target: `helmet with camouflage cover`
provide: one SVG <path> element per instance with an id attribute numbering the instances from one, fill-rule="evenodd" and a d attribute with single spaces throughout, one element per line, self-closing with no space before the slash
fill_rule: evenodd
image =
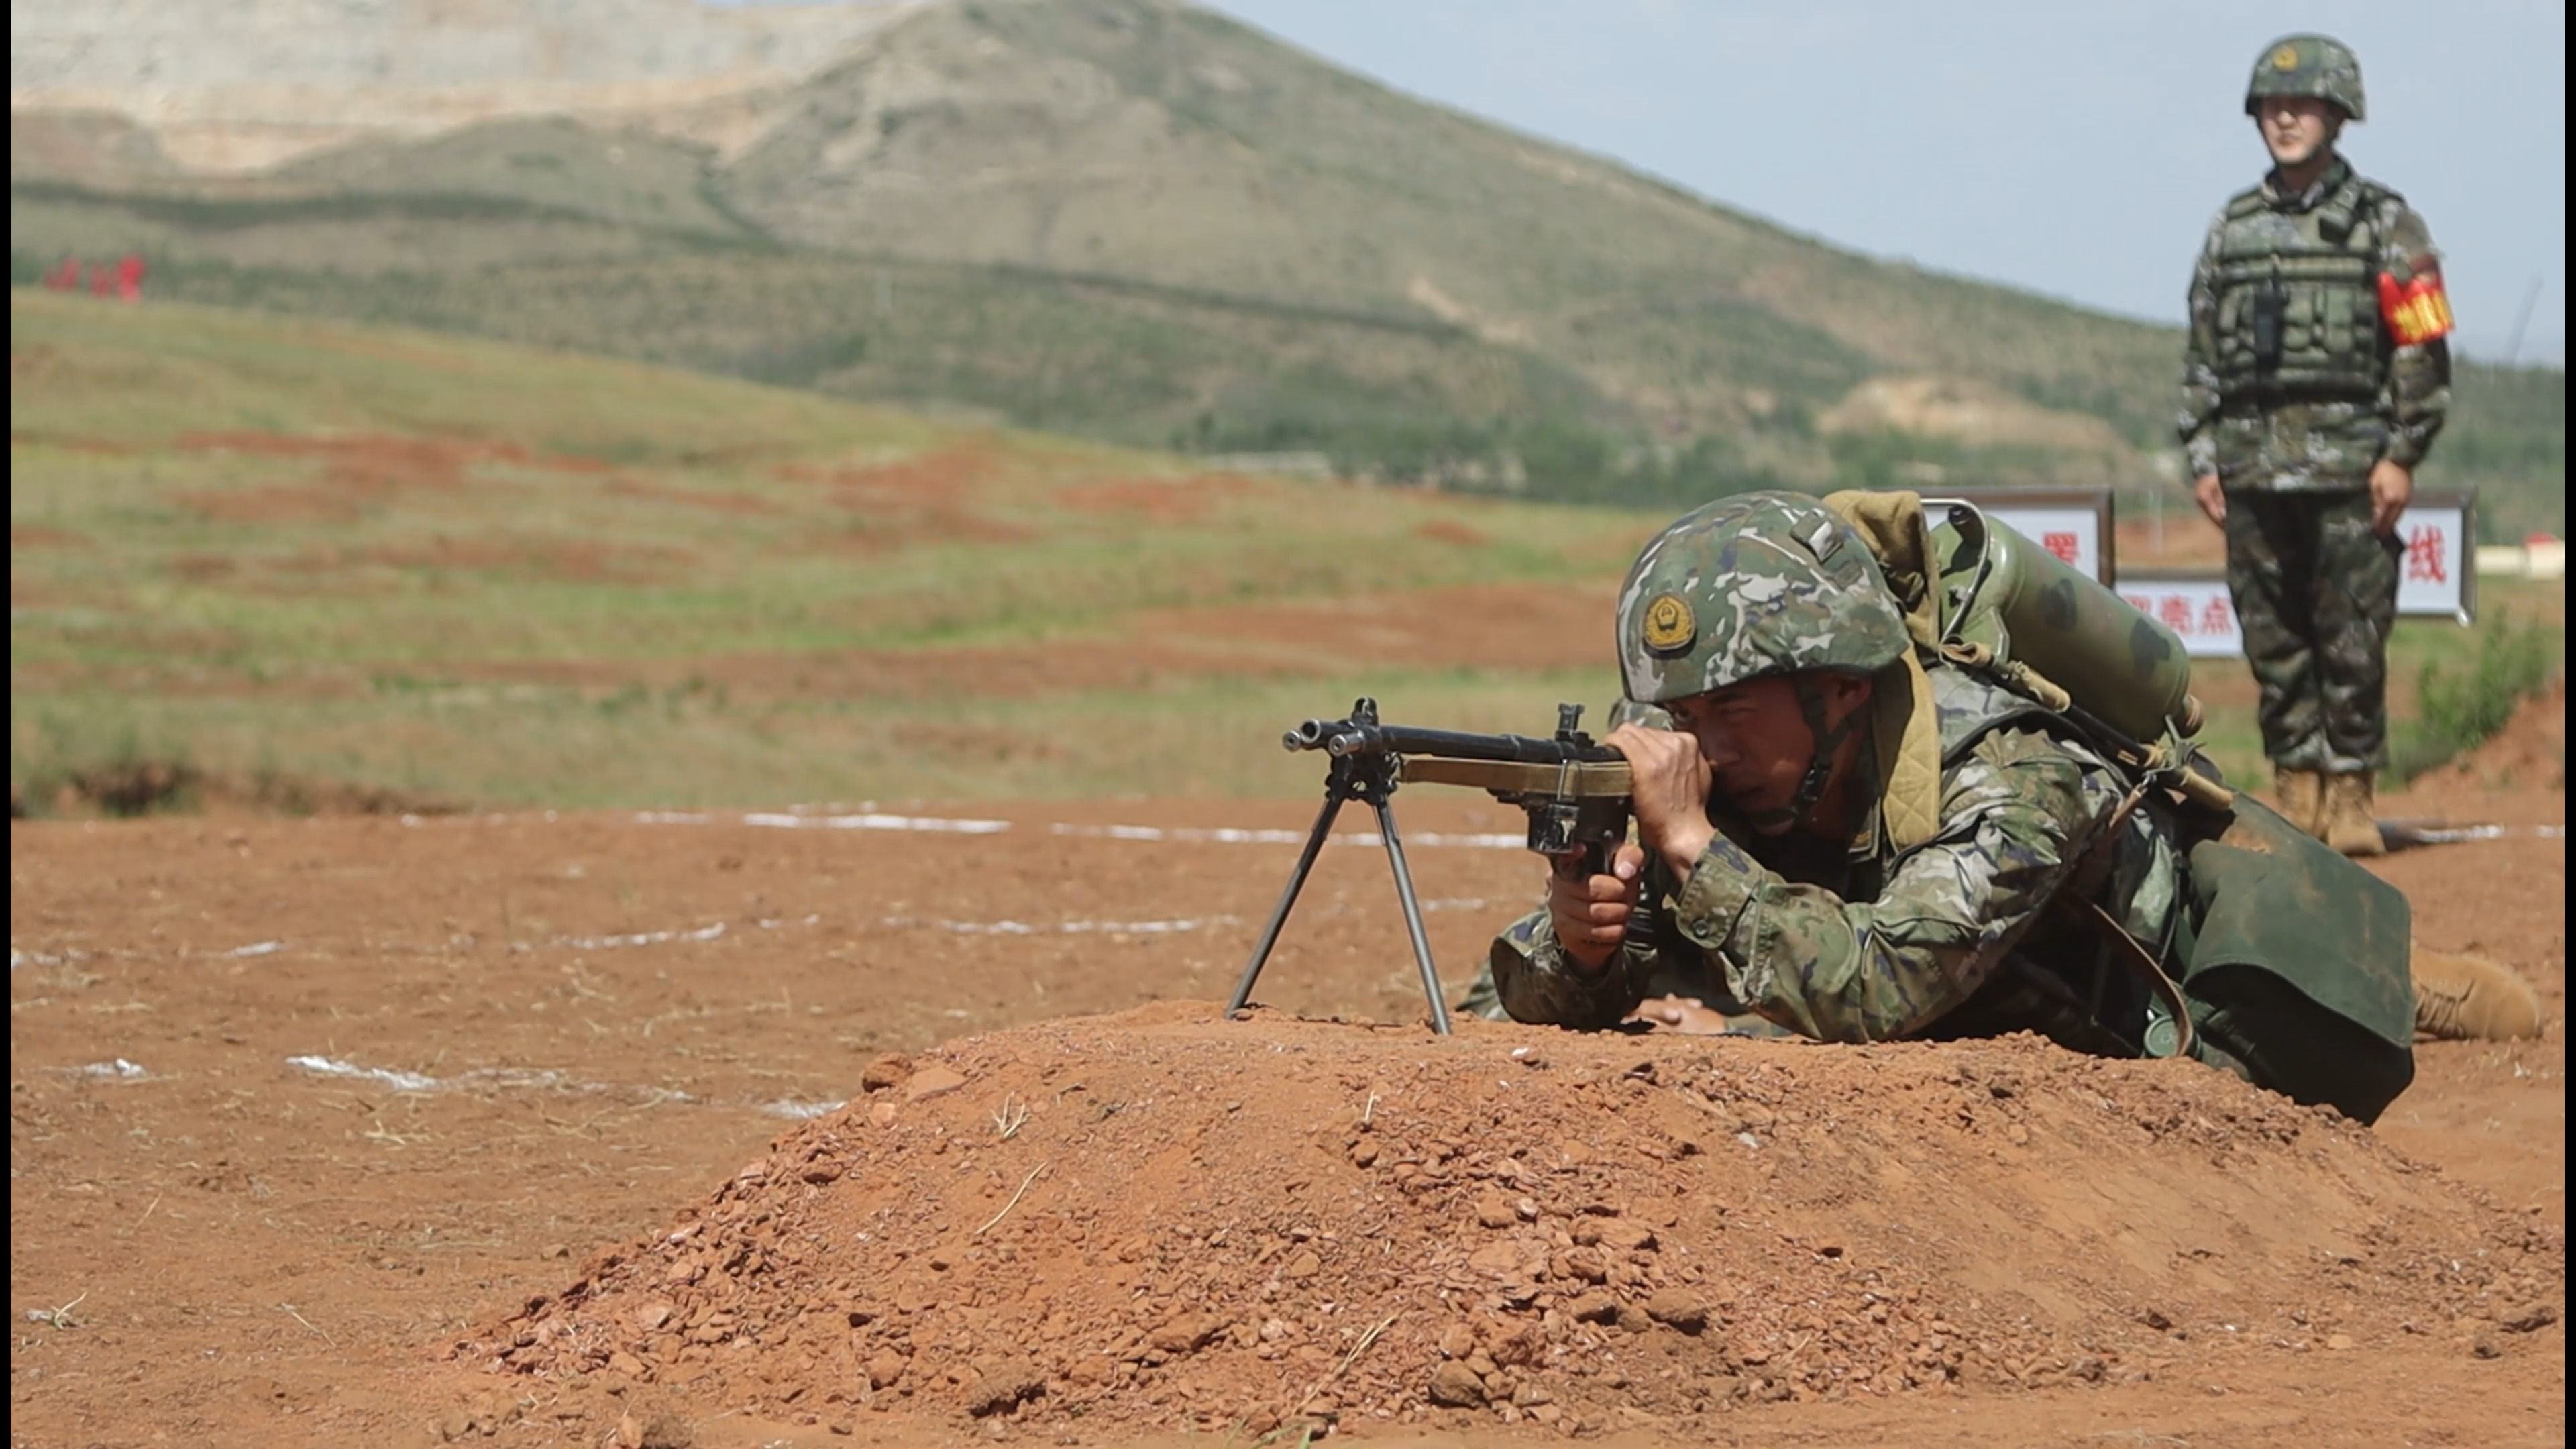
<path id="1" fill-rule="evenodd" d="M 2315 34 L 2295 34 L 2272 43 L 2256 61 L 2245 98 L 2245 113 L 2254 115 L 2263 99 L 2286 96 L 2323 98 L 2341 108 L 2352 122 L 2365 120 L 2364 90 L 2357 58 L 2351 50 L 2333 38 Z"/>
<path id="2" fill-rule="evenodd" d="M 1764 676 L 1819 670 L 1872 674 L 1900 660 L 1911 646 L 1905 622 L 1870 550 L 1851 526 L 1812 496 L 1768 490 L 1735 495 L 1704 505 L 1668 526 L 1645 547 L 1623 584 L 1618 603 L 1617 636 L 1626 695 L 1641 704 L 1667 702 Z"/>

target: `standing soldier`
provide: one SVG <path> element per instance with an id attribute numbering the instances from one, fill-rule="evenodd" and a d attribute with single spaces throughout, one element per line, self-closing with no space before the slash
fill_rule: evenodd
<path id="1" fill-rule="evenodd" d="M 2334 148 L 2341 128 L 2366 116 L 2357 58 L 2333 38 L 2303 34 L 2280 39 L 2257 60 L 2244 102 L 2275 164 L 2261 184 L 2232 197 L 2210 229 L 2193 277 L 2180 429 L 2199 507 L 2227 533 L 2229 585 L 2260 694 L 2260 724 L 2285 816 L 2346 855 L 2375 855 L 2384 848 L 2374 815 L 2373 772 L 2385 756 L 2386 637 L 2394 619 L 2400 552 L 2395 526 L 2447 409 L 2452 322 L 2428 228 L 2395 191 L 2358 175 Z"/>

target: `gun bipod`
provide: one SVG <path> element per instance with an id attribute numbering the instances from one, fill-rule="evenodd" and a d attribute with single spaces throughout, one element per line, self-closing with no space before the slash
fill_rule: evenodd
<path id="1" fill-rule="evenodd" d="M 1397 787 L 1401 756 L 1376 751 L 1332 752 L 1322 804 L 1300 855 L 1226 1008 L 1228 1018 L 1244 1007 L 1344 803 L 1363 801 L 1374 809 L 1436 1034 L 1451 1034 L 1451 1023 L 1425 933 L 1421 910 L 1391 809 L 1391 797 Z M 1355 701 L 1348 724 L 1371 730 L 1378 725 L 1376 701 L 1365 697 Z M 1287 742 L 1291 748 L 1318 748 L 1324 739 L 1300 743 L 1294 731 Z"/>

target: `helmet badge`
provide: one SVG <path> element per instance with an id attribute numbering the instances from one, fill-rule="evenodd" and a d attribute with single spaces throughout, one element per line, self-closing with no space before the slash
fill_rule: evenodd
<path id="1" fill-rule="evenodd" d="M 1696 621 L 1689 603 L 1679 594 L 1668 592 L 1657 595 L 1648 603 L 1642 617 L 1643 642 L 1649 651 L 1659 654 L 1679 654 L 1687 651 L 1696 639 Z"/>
<path id="2" fill-rule="evenodd" d="M 2284 44 L 2276 48 L 2269 57 L 2269 62 L 2273 69 L 2283 72 L 2289 72 L 2298 69 L 2300 59 L 2298 51 L 2294 45 Z"/>

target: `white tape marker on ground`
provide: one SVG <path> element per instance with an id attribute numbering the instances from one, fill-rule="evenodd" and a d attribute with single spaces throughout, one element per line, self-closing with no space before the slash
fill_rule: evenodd
<path id="1" fill-rule="evenodd" d="M 881 923 L 890 927 L 928 927 L 963 934 L 1028 936 L 1049 933 L 1084 934 L 1128 934 L 1143 935 L 1181 933 L 1237 923 L 1237 918 L 1226 916 L 1198 919 L 1154 920 L 1129 922 L 1071 921 L 1046 926 L 1014 921 L 976 922 L 886 916 Z"/>
<path id="2" fill-rule="evenodd" d="M 370 1068 L 318 1055 L 288 1057 L 287 1064 L 314 1074 L 371 1081 L 398 1091 L 425 1092 L 437 1089 L 442 1084 L 435 1078 L 420 1074 L 379 1068 Z"/>
<path id="3" fill-rule="evenodd" d="M 2391 820 L 2381 822 L 2382 833 L 2394 844 L 2411 845 L 2461 843 L 2519 838 L 2562 839 L 2565 834 L 2565 826 L 2547 825 L 2516 827 L 2488 824 L 2449 826 Z"/>
<path id="4" fill-rule="evenodd" d="M 1053 834 L 1124 840 L 1272 844 L 1303 844 L 1308 833 L 1294 830 L 1174 827 L 1169 828 L 1127 825 L 1094 826 L 1059 823 L 1050 827 Z M 1403 837 L 1406 844 L 1432 847 L 1519 848 L 1526 846 L 1525 836 L 1513 834 L 1427 832 Z M 1374 847 L 1383 846 L 1383 838 L 1378 832 L 1341 832 L 1328 837 L 1327 843 Z"/>
<path id="5" fill-rule="evenodd" d="M 1052 834 L 1137 841 L 1171 841 L 1237 843 L 1301 843 L 1307 838 L 1304 832 L 1286 830 L 1176 827 L 1171 828 L 1125 825 L 1094 826 L 1058 823 L 1050 827 Z M 1332 837 L 1338 841 L 1349 837 Z"/>
<path id="6" fill-rule="evenodd" d="M 846 1105 L 846 1101 L 831 1101 L 801 1102 L 790 1100 L 780 1100 L 764 1104 L 759 1110 L 767 1115 L 794 1120 L 808 1120 L 826 1115 Z"/>
<path id="7" fill-rule="evenodd" d="M 372 1082 L 399 1092 L 424 1093 L 449 1090 L 492 1089 L 538 1090 L 549 1089 L 615 1094 L 645 1102 L 698 1103 L 698 1099 L 687 1093 L 664 1088 L 629 1086 L 578 1081 L 557 1070 L 525 1068 L 484 1068 L 471 1070 L 452 1078 L 443 1079 L 420 1073 L 370 1067 L 319 1055 L 289 1057 L 286 1064 L 316 1075 Z"/>
<path id="8" fill-rule="evenodd" d="M 580 949 L 602 949 L 659 944 L 678 941 L 710 941 L 723 937 L 728 927 L 720 922 L 698 930 L 688 931 L 667 930 L 623 935 L 595 937 L 557 937 L 551 944 Z"/>
<path id="9" fill-rule="evenodd" d="M 1013 829 L 1009 820 L 912 816 L 875 812 L 823 815 L 795 812 L 745 812 L 738 823 L 762 828 L 941 833 L 979 835 L 999 834 Z M 1150 842 L 1201 842 L 1239 844 L 1303 844 L 1307 833 L 1288 829 L 1213 827 L 1158 827 L 1120 824 L 1098 825 L 1056 822 L 1048 828 L 1054 835 Z M 1458 833 L 1433 831 L 1405 837 L 1407 844 L 1433 848 L 1519 848 L 1527 844 L 1523 835 L 1503 833 Z M 714 816 L 690 812 L 644 811 L 632 817 L 638 824 L 687 825 L 714 823 Z M 1382 837 L 1374 831 L 1335 833 L 1328 844 L 1382 847 Z"/>
<path id="10" fill-rule="evenodd" d="M 810 816 L 776 813 L 750 813 L 741 817 L 744 825 L 774 828 L 812 828 L 842 830 L 903 831 L 973 834 L 994 834 L 1010 830 L 1010 822 L 1000 820 L 918 817 L 873 813 L 825 816 Z"/>

